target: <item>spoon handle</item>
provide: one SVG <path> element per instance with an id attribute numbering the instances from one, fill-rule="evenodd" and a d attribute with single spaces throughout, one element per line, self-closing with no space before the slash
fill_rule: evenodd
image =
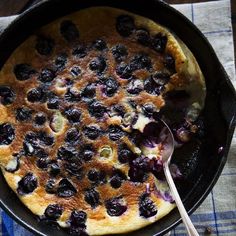
<path id="1" fill-rule="evenodd" d="M 184 223 L 188 233 L 188 235 L 193 236 L 199 236 L 199 235 L 187 213 L 185 208 L 179 195 L 172 177 L 169 169 L 169 165 L 168 162 L 165 162 L 164 165 L 164 172 L 168 183 L 172 194 L 174 199 L 177 206 L 183 222 Z"/>

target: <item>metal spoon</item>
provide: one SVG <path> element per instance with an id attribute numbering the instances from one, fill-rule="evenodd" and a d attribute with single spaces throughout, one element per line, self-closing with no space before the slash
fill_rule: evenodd
<path id="1" fill-rule="evenodd" d="M 165 176 L 171 191 L 173 197 L 178 208 L 179 212 L 187 230 L 188 234 L 188 235 L 193 236 L 199 236 L 199 235 L 186 211 L 186 210 L 179 195 L 176 187 L 172 177 L 170 171 L 169 167 L 173 152 L 174 152 L 174 138 L 172 133 L 170 129 L 166 123 L 162 120 L 159 120 L 158 123 L 161 127 L 161 131 L 160 133 L 159 140 L 163 145 L 162 159 Z"/>

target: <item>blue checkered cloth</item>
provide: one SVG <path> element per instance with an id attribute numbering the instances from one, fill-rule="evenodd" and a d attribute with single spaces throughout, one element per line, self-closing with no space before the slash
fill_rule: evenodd
<path id="1" fill-rule="evenodd" d="M 217 183 L 204 202 L 194 213 L 191 218 L 200 235 L 206 235 L 206 228 L 209 227 L 212 232 L 211 236 L 215 235 L 236 236 L 236 134 L 235 132 L 227 162 L 221 175 Z M 234 86 L 236 88 L 235 68 L 234 57 L 234 50 L 231 19 L 231 9 L 229 0 L 225 0 L 221 1 L 217 1 L 204 3 L 188 4 L 174 5 L 174 7 L 188 17 L 204 34 L 208 39 L 214 48 L 221 62 L 229 75 Z M 173 236 L 183 236 L 187 234 L 183 224 L 174 229 L 171 234 Z"/>
<path id="2" fill-rule="evenodd" d="M 214 188 L 206 199 L 191 217 L 192 220 L 200 235 L 206 235 L 206 228 L 208 227 L 212 233 L 207 235 L 216 236 L 236 236 L 236 153 L 236 135 L 235 133 L 232 143 L 228 160 L 222 174 Z M 186 4 L 172 5 L 189 18 L 205 35 L 211 43 L 230 77 L 235 87 L 236 87 L 233 40 L 232 33 L 231 17 L 230 0 L 222 0 L 213 2 L 190 4 Z M 5 212 L 0 210 L 0 236 L 31 236 L 32 234 L 12 220 Z M 187 235 L 184 225 L 180 224 L 176 229 L 172 230 L 171 235 L 174 236 L 183 236 Z M 10 18 L 2 18 L 0 24 L 0 30 L 1 32 L 1 27 L 14 17 Z"/>

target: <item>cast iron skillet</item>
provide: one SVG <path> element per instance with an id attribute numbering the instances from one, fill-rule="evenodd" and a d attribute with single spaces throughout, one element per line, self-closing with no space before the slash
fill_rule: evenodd
<path id="1" fill-rule="evenodd" d="M 44 1 L 36 5 L 23 13 L 9 25 L 0 37 L 0 68 L 2 67 L 9 56 L 18 45 L 37 28 L 59 17 L 80 9 L 97 5 L 110 6 L 127 10 L 134 13 L 147 17 L 164 25 L 176 33 L 179 38 L 183 40 L 193 53 L 198 61 L 206 79 L 207 93 L 205 108 L 203 114 L 205 125 L 205 137 L 199 151 L 194 156 L 190 146 L 190 152 L 187 151 L 183 160 L 185 167 L 188 166 L 187 171 L 183 168 L 186 173 L 187 181 L 181 182 L 179 186 L 186 209 L 191 213 L 201 204 L 215 184 L 220 175 L 226 161 L 236 121 L 235 116 L 236 107 L 235 102 L 236 97 L 235 92 L 230 81 L 211 46 L 199 30 L 186 18 L 181 14 L 163 2 L 155 0 L 128 0 L 124 1 L 118 0 L 72 0 L 68 1 L 62 0 L 52 0 L 50 1 Z M 32 232 L 38 235 L 56 235 L 61 236 L 66 234 L 65 232 L 39 222 L 35 216 L 25 207 L 7 185 L 1 173 L 0 175 L 0 206 L 14 219 Z M 129 236 L 141 236 L 162 235 L 181 222 L 178 211 L 175 209 L 168 215 L 156 223 L 129 234 Z M 220 147 L 224 147 L 222 151 L 218 151 Z"/>

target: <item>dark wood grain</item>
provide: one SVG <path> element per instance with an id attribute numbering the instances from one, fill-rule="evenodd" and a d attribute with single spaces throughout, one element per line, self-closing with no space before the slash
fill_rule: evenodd
<path id="1" fill-rule="evenodd" d="M 0 16 L 6 16 L 20 13 L 21 12 L 27 8 L 27 7 L 36 2 L 38 2 L 41 0 L 0 0 Z M 233 29 L 234 41 L 234 45 L 236 45 L 236 0 L 231 0 L 232 19 Z M 166 0 L 166 2 L 170 4 L 187 3 L 206 2 L 210 0 Z M 236 52 L 235 54 L 235 59 L 236 57 Z"/>

